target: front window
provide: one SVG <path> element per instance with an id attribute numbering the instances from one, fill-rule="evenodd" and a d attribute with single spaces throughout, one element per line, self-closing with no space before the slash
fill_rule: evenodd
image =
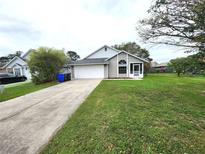
<path id="1" fill-rule="evenodd" d="M 119 63 L 119 65 L 126 65 L 126 61 L 124 60 L 120 60 Z"/>
<path id="2" fill-rule="evenodd" d="M 127 72 L 127 67 L 125 66 L 119 66 L 119 74 L 126 74 Z"/>
<path id="3" fill-rule="evenodd" d="M 119 64 L 119 74 L 126 74 L 127 72 L 127 65 L 125 64 L 127 64 L 125 60 L 120 60 L 118 64 Z"/>

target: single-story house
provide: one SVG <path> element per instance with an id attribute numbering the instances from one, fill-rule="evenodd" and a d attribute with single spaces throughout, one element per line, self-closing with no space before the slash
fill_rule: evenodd
<path id="1" fill-rule="evenodd" d="M 144 74 L 144 63 L 148 63 L 148 61 L 135 55 L 129 53 L 125 51 L 118 50 L 108 46 L 106 45 L 95 51 L 86 57 L 84 59 L 73 62 L 70 64 L 72 77 L 74 79 L 96 78 L 131 78 L 138 79 L 143 78 Z"/>
<path id="2" fill-rule="evenodd" d="M 9 73 L 13 74 L 17 76 L 23 76 L 27 77 L 28 80 L 31 80 L 31 76 L 30 71 L 28 66 L 27 61 L 29 58 L 31 51 L 30 51 L 26 53 L 21 57 L 16 56 L 10 61 L 5 65 L 1 68 L 4 69 L 5 69 L 7 73 Z"/>

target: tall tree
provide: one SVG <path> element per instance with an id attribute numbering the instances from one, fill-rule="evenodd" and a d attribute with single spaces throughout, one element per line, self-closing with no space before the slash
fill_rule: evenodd
<path id="1" fill-rule="evenodd" d="M 67 53 L 66 53 L 68 58 L 72 61 L 75 61 L 81 58 L 80 57 L 75 51 L 67 51 Z"/>
<path id="2" fill-rule="evenodd" d="M 183 73 L 185 71 L 186 63 L 186 58 L 178 58 L 170 60 L 169 67 L 176 71 L 176 72 L 179 78 L 182 72 Z"/>
<path id="3" fill-rule="evenodd" d="M 139 45 L 134 42 L 130 42 L 126 43 L 123 43 L 119 45 L 117 45 L 111 46 L 119 50 L 124 50 L 130 53 L 139 56 L 137 57 L 145 58 L 149 58 L 150 55 L 148 50 L 145 49 L 140 47 Z"/>
<path id="4" fill-rule="evenodd" d="M 170 60 L 169 67 L 170 67 L 174 70 L 175 70 L 178 76 L 180 76 L 181 73 L 185 74 L 187 73 L 196 74 L 196 73 L 200 74 L 203 69 L 204 69 L 205 63 L 199 60 L 199 59 L 192 56 L 187 56 L 189 57 L 179 58 L 178 58 Z"/>
<path id="5" fill-rule="evenodd" d="M 140 21 L 139 26 L 138 24 L 137 30 L 140 36 L 145 42 L 159 44 L 165 44 L 179 46 L 183 47 L 187 47 L 189 52 L 194 51 L 205 52 L 205 0 L 155 0 L 148 12 L 150 16 Z"/>

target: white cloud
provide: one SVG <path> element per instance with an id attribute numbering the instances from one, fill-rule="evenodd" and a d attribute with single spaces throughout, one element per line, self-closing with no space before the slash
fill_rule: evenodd
<path id="1" fill-rule="evenodd" d="M 63 48 L 76 51 L 83 57 L 105 44 L 111 45 L 124 42 L 132 41 L 136 41 L 139 43 L 137 39 L 137 34 L 135 29 L 137 21 L 145 16 L 146 12 L 150 5 L 152 0 L 111 0 L 113 1 L 107 0 L 20 0 L 16 1 L 12 0 L 0 0 L 0 17 L 3 16 L 4 18 L 0 24 L 0 56 L 5 55 L 9 52 L 13 52 L 17 50 L 21 50 L 26 51 L 30 48 L 36 48 L 40 46 L 47 46 L 59 48 Z M 155 60 L 160 61 L 165 61 L 176 55 L 172 51 L 159 48 L 156 50 L 151 48 L 150 51 Z M 162 57 L 162 52 L 166 53 Z M 145 47 L 150 48 L 145 45 L 141 43 Z M 5 22 L 7 28 L 5 29 Z M 2 25 L 4 28 L 1 29 Z"/>

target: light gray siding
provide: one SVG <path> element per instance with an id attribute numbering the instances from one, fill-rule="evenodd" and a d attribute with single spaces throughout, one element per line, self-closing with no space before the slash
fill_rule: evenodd
<path id="1" fill-rule="evenodd" d="M 129 55 L 128 58 L 129 63 L 143 63 L 143 61 L 134 57 Z"/>
<path id="2" fill-rule="evenodd" d="M 143 61 L 139 59 L 129 55 L 126 53 L 121 53 L 117 56 L 116 56 L 109 60 L 109 64 L 108 71 L 109 72 L 108 77 L 111 78 L 117 78 L 117 77 L 121 78 L 126 77 L 130 77 L 130 63 L 143 63 L 141 64 L 145 63 Z M 118 67 L 119 67 L 118 64 L 120 60 L 125 60 L 127 63 L 127 73 L 125 74 L 119 74 Z"/>
<path id="3" fill-rule="evenodd" d="M 118 54 L 118 61 L 122 60 L 126 60 L 127 62 L 127 54 L 125 53 L 122 53 Z"/>
<path id="4" fill-rule="evenodd" d="M 104 67 L 104 78 L 108 78 L 108 69 L 109 65 L 107 64 L 105 64 Z"/>
<path id="5" fill-rule="evenodd" d="M 114 50 L 108 47 L 104 47 L 98 50 L 98 51 L 87 57 L 88 59 L 95 58 L 109 58 L 117 54 L 117 51 Z"/>
<path id="6" fill-rule="evenodd" d="M 109 74 L 109 78 L 116 78 L 117 76 L 117 58 L 115 55 L 115 57 L 109 60 L 109 69 L 108 70 Z"/>

